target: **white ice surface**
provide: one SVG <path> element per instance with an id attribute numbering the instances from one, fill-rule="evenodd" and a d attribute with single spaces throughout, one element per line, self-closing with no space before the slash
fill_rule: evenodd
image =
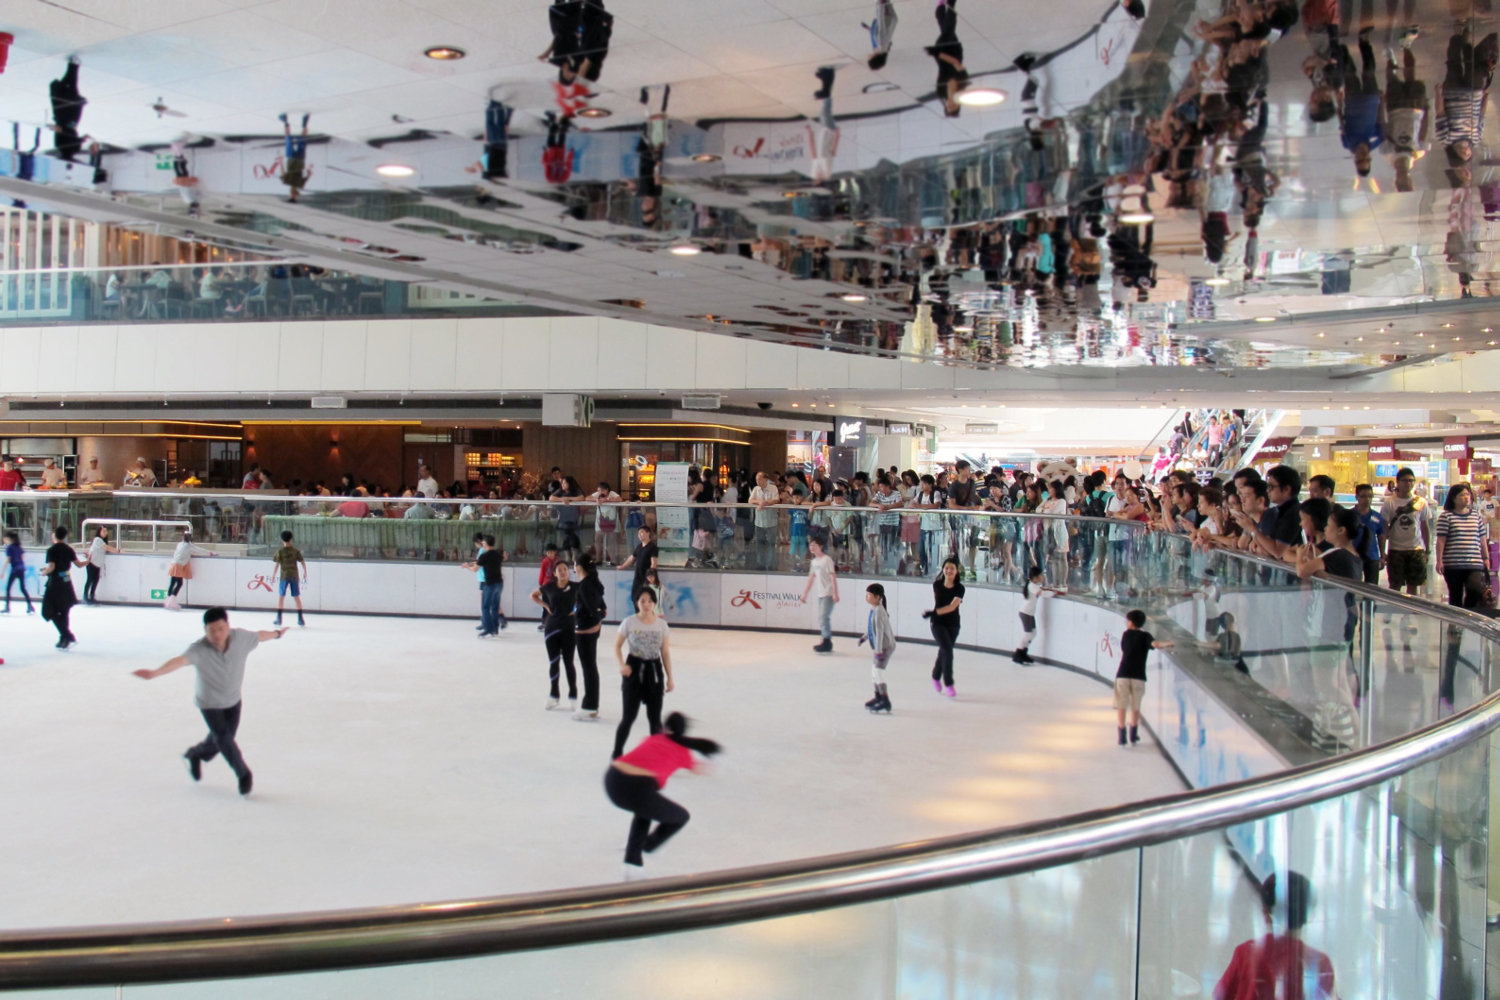
<path id="1" fill-rule="evenodd" d="M 198 614 L 148 608 L 77 608 L 74 651 L 54 651 L 55 632 L 33 615 L 0 615 L 0 926 L 15 928 L 287 912 L 502 894 L 616 881 L 628 818 L 607 801 L 600 787 L 620 706 L 609 625 L 601 649 L 606 675 L 600 723 L 574 723 L 565 712 L 545 712 L 546 661 L 535 625 L 517 622 L 498 640 L 478 641 L 470 621 L 321 616 L 251 655 L 239 742 L 256 778 L 255 793 L 242 801 L 223 762 L 208 764 L 202 784 L 191 783 L 179 757 L 205 730 L 192 702 L 192 669 L 144 683 L 129 671 L 162 663 L 202 633 Z M 872 718 L 861 706 L 871 696 L 869 656 L 842 638 L 833 657 L 811 653 L 814 636 L 682 629 L 673 632 L 678 689 L 666 699 L 728 748 L 708 776 L 679 774 L 666 792 L 693 812 L 692 823 L 648 863 L 654 875 L 672 875 L 840 852 L 1040 819 L 1181 791 L 1181 783 L 1153 746 L 1117 751 L 1108 687 L 1054 667 L 1017 668 L 1005 657 L 959 651 L 956 702 L 935 695 L 927 678 L 934 648 L 903 644 L 888 671 L 895 714 Z M 233 615 L 236 626 L 270 628 L 269 614 Z M 642 715 L 630 745 L 647 734 Z"/>

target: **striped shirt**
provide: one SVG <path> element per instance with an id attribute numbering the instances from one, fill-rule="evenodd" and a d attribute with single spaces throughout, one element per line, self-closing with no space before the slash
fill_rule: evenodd
<path id="1" fill-rule="evenodd" d="M 1489 537 L 1489 524 L 1476 510 L 1461 515 L 1452 511 L 1445 511 L 1439 516 L 1436 527 L 1436 536 L 1444 541 L 1443 569 L 1472 568 L 1484 569 L 1487 565 L 1487 548 Z"/>
<path id="2" fill-rule="evenodd" d="M 1460 87 L 1444 86 L 1442 90 L 1445 111 L 1436 120 L 1436 136 L 1443 145 L 1450 145 L 1465 138 L 1476 146 L 1482 141 L 1483 127 L 1482 110 L 1484 91 Z"/>

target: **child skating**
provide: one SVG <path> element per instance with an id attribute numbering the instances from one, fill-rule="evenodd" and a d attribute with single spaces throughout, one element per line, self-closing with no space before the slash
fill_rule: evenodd
<path id="1" fill-rule="evenodd" d="M 1051 595 L 1061 595 L 1064 591 L 1042 585 L 1046 574 L 1040 565 L 1031 567 L 1027 579 L 1023 584 L 1023 604 L 1019 613 L 1023 636 L 1013 655 L 1013 662 L 1023 665 L 1033 663 L 1035 659 L 1029 655 L 1029 647 L 1036 637 L 1037 631 L 1036 614 L 1040 598 Z"/>
<path id="2" fill-rule="evenodd" d="M 896 645 L 896 640 L 889 616 L 884 587 L 879 583 L 867 586 L 866 599 L 870 607 L 866 633 L 859 638 L 859 644 L 869 643 L 873 656 L 872 674 L 874 682 L 874 698 L 864 704 L 871 713 L 890 712 L 892 708 L 885 680 L 885 672 Z"/>
<path id="3" fill-rule="evenodd" d="M 1134 609 L 1127 613 L 1127 626 L 1121 640 L 1122 654 L 1114 685 L 1114 706 L 1117 712 L 1118 746 L 1125 747 L 1139 742 L 1138 730 L 1141 706 L 1145 692 L 1147 659 L 1152 649 L 1171 649 L 1175 644 L 1170 640 L 1155 640 L 1151 633 L 1143 631 L 1147 620 L 1144 611 Z M 1130 714 L 1127 743 L 1127 708 Z"/>
<path id="4" fill-rule="evenodd" d="M 281 625 L 286 594 L 289 589 L 296 603 L 298 626 L 305 626 L 302 600 L 300 596 L 300 585 L 307 580 L 307 563 L 302 553 L 293 544 L 293 532 L 284 530 L 281 534 L 282 545 L 271 558 L 280 571 L 278 591 L 276 625 Z M 301 568 L 300 579 L 298 570 L 299 564 Z"/>
<path id="5" fill-rule="evenodd" d="M 820 643 L 812 648 L 819 653 L 833 653 L 831 618 L 834 606 L 839 600 L 837 576 L 834 560 L 827 554 L 821 537 L 814 537 L 809 543 L 813 558 L 810 564 L 807 582 L 802 599 L 804 605 L 811 596 L 817 598 L 821 638 Z"/>

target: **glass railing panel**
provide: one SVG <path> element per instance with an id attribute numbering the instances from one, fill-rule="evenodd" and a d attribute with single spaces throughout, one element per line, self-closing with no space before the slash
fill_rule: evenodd
<path id="1" fill-rule="evenodd" d="M 899 903 L 886 901 L 710 929 L 538 951 L 369 969 L 193 983 L 125 986 L 121 1000 L 256 1000 L 273 995 L 281 1000 L 396 1000 L 498 996 L 530 997 L 561 996 L 583 1000 L 667 1000 L 727 996 L 739 1000 L 784 1000 L 789 997 L 825 997 L 831 1000 L 897 1000 L 900 975 Z"/>
<path id="2" fill-rule="evenodd" d="M 1128 851 L 1059 867 L 899 899 L 899 997 L 1076 997 L 1127 998 L 1135 996 L 1137 922 L 1138 852 Z"/>
<path id="3" fill-rule="evenodd" d="M 1228 829 L 1145 848 L 1143 867 L 1140 997 L 1252 995 L 1237 991 L 1252 977 L 1269 984 L 1258 996 L 1479 998 L 1484 995 L 1485 923 L 1488 894 L 1489 741 L 1482 741 L 1368 789 Z"/>

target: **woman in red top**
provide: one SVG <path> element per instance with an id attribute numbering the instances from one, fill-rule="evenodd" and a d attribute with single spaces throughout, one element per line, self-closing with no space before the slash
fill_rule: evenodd
<path id="1" fill-rule="evenodd" d="M 627 842 L 624 861 L 626 880 L 638 877 L 643 867 L 643 852 L 652 853 L 685 825 L 690 817 L 686 809 L 661 794 L 671 774 L 680 769 L 696 770 L 692 751 L 710 757 L 722 751 L 720 745 L 711 740 L 687 737 L 688 719 L 675 711 L 665 719 L 665 732 L 650 736 L 629 753 L 613 761 L 605 776 L 605 790 L 612 803 L 634 815 Z M 658 826 L 651 830 L 653 820 Z"/>
<path id="2" fill-rule="evenodd" d="M 1288 872 L 1280 885 L 1276 874 L 1269 875 L 1260 888 L 1263 913 L 1269 931 L 1264 937 L 1244 942 L 1235 949 L 1229 966 L 1214 989 L 1213 1000 L 1337 1000 L 1332 964 L 1327 955 L 1303 943 L 1300 935 L 1306 923 L 1311 901 L 1311 887 L 1306 877 L 1296 872 Z"/>

